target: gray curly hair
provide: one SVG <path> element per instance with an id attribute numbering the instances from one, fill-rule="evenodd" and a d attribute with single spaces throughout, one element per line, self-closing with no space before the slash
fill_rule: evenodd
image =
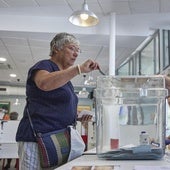
<path id="1" fill-rule="evenodd" d="M 49 56 L 52 56 L 54 54 L 54 50 L 57 49 L 62 49 L 64 45 L 71 43 L 77 45 L 75 46 L 79 46 L 80 44 L 80 43 L 76 38 L 74 35 L 67 33 L 63 32 L 61 33 L 60 33 L 55 36 L 50 43 L 50 52 Z"/>

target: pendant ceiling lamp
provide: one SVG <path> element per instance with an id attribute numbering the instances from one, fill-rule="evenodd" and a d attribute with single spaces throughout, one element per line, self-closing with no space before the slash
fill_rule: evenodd
<path id="1" fill-rule="evenodd" d="M 16 98 L 14 103 L 13 104 L 13 105 L 17 105 L 15 106 L 22 104 L 20 103 L 18 98 Z"/>
<path id="2" fill-rule="evenodd" d="M 88 98 L 89 93 L 85 87 L 84 86 L 80 92 L 79 90 L 79 96 L 81 97 Z"/>
<path id="3" fill-rule="evenodd" d="M 89 11 L 88 6 L 86 2 L 86 0 L 84 0 L 84 2 L 82 6 L 82 9 L 74 12 L 73 13 L 69 18 L 69 21 L 74 25 L 82 27 L 86 27 L 95 26 L 99 21 L 98 17 L 93 13 L 94 12 Z"/>
<path id="4" fill-rule="evenodd" d="M 88 79 L 84 81 L 84 85 L 91 86 L 96 86 L 96 81 L 94 81 L 94 79 L 92 75 L 89 75 Z M 92 73 L 92 72 L 91 71 L 91 73 Z"/>
<path id="5" fill-rule="evenodd" d="M 89 93 L 86 88 L 87 87 L 82 87 L 83 88 L 79 91 L 78 96 L 78 97 L 83 98 L 88 98 L 89 94 Z M 85 82 L 86 75 L 83 75 L 84 78 L 83 85 L 84 86 L 84 82 Z"/>

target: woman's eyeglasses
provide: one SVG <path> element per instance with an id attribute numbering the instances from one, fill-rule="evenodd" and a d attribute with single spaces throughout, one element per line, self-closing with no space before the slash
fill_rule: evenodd
<path id="1" fill-rule="evenodd" d="M 66 47 L 73 52 L 80 53 L 81 53 L 81 50 L 78 48 L 74 46 L 70 45 L 66 46 Z"/>

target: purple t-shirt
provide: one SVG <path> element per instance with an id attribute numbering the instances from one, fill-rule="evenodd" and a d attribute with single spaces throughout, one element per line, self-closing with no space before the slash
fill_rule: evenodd
<path id="1" fill-rule="evenodd" d="M 71 82 L 69 82 L 63 86 L 54 90 L 48 91 L 44 91 L 38 88 L 32 80 L 32 77 L 37 70 L 46 70 L 50 72 L 57 71 L 59 70 L 58 66 L 50 60 L 42 60 L 34 65 L 34 66 L 29 69 L 26 87 L 26 94 L 28 101 L 28 105 L 25 107 L 23 117 L 20 122 L 16 136 L 16 141 L 35 141 L 26 110 L 26 107 L 28 107 L 34 127 L 34 128 L 37 132 L 44 133 L 65 128 L 69 125 L 71 125 L 75 123 L 77 116 L 77 107 L 78 99 L 75 93 L 74 94 L 74 89 Z"/>

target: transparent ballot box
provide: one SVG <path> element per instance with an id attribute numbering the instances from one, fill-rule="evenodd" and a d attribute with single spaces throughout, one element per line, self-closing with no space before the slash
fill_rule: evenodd
<path id="1" fill-rule="evenodd" d="M 166 120 L 165 103 L 165 99 L 168 94 L 168 92 L 165 86 L 165 81 L 164 77 L 130 76 L 122 77 L 118 76 L 99 76 L 97 79 L 97 86 L 94 91 L 96 112 L 96 146 L 97 156 L 100 158 L 117 160 L 126 159 L 159 159 L 164 156 L 165 148 L 165 126 Z"/>

